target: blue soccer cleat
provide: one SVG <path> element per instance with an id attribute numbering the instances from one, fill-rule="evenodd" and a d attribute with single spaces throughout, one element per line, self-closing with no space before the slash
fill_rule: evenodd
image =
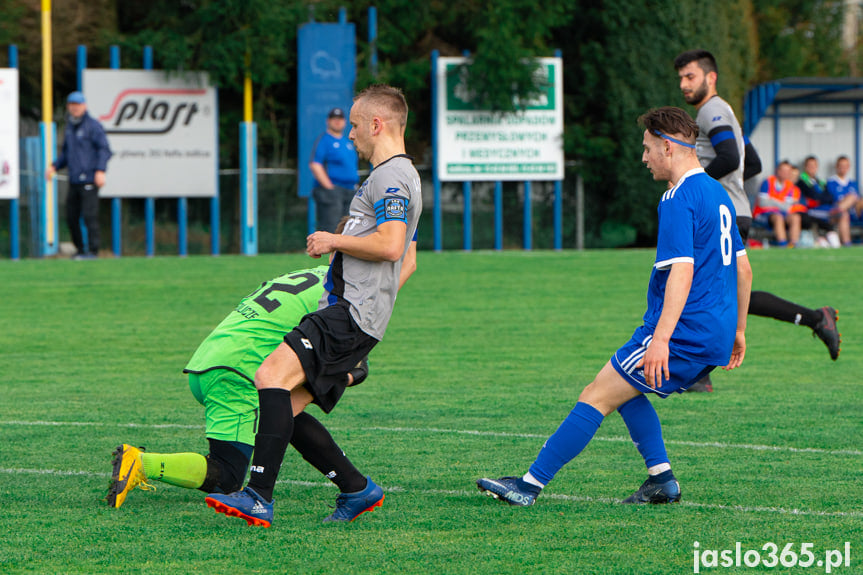
<path id="1" fill-rule="evenodd" d="M 378 507 L 382 506 L 385 497 L 382 488 L 375 484 L 370 477 L 367 477 L 367 487 L 361 491 L 354 493 L 342 493 L 337 497 L 336 504 L 336 509 L 333 514 L 323 519 L 323 522 L 351 522 L 364 512 L 371 511 Z"/>
<path id="2" fill-rule="evenodd" d="M 246 520 L 249 526 L 262 526 L 266 528 L 270 528 L 273 518 L 273 501 L 268 502 L 251 488 L 247 486 L 241 491 L 227 494 L 210 493 L 205 499 L 208 506 L 213 508 L 216 512 Z"/>
<path id="3" fill-rule="evenodd" d="M 476 481 L 478 487 L 481 491 L 494 498 L 516 506 L 528 506 L 533 504 L 543 488 L 528 483 L 519 477 L 502 477 L 498 479 L 481 478 Z"/>
<path id="4" fill-rule="evenodd" d="M 681 497 L 681 492 L 679 484 L 676 479 L 672 479 L 663 483 L 652 483 L 648 478 L 634 494 L 622 501 L 623 504 L 662 504 L 679 502 Z"/>

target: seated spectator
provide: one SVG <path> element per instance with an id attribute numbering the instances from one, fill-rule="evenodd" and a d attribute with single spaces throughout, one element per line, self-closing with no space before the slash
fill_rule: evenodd
<path id="1" fill-rule="evenodd" d="M 793 167 L 788 161 L 782 161 L 777 167 L 775 175 L 768 177 L 762 184 L 753 214 L 755 221 L 760 224 L 769 226 L 773 231 L 776 242 L 779 246 L 795 246 L 799 240 L 801 229 L 801 214 L 806 213 L 806 206 L 801 203 L 801 191 L 792 181 Z"/>
<path id="2" fill-rule="evenodd" d="M 851 234 L 850 229 L 852 216 L 859 218 L 863 209 L 863 200 L 861 200 L 856 181 L 848 179 L 850 168 L 850 159 L 846 156 L 840 156 L 836 163 L 836 174 L 829 178 L 826 185 L 826 190 L 830 194 L 832 203 L 830 211 L 831 217 L 836 224 L 842 245 L 847 246 L 851 244 Z"/>
<path id="3" fill-rule="evenodd" d="M 810 155 L 804 160 L 803 169 L 796 184 L 801 192 L 801 199 L 807 207 L 808 211 L 803 216 L 803 228 L 809 228 L 815 225 L 821 230 L 826 232 L 826 239 L 822 238 L 818 240 L 823 247 L 841 247 L 839 236 L 833 229 L 833 224 L 831 216 L 833 201 L 832 195 L 826 190 L 826 182 L 818 178 L 819 162 L 816 157 Z"/>

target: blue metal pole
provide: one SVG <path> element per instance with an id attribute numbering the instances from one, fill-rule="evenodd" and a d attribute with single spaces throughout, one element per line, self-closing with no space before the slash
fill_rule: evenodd
<path id="1" fill-rule="evenodd" d="M 466 181 L 462 184 L 464 205 L 463 214 L 463 249 L 469 252 L 472 248 L 472 213 L 471 209 L 472 199 L 472 189 L 471 182 Z"/>
<path id="2" fill-rule="evenodd" d="M 18 197 L 10 200 L 10 258 L 17 261 L 20 257 L 20 210 Z M 8 53 L 9 67 L 18 69 L 18 52 L 16 44 L 8 46 Z"/>
<path id="3" fill-rule="evenodd" d="M 145 250 L 146 256 L 151 257 L 155 254 L 155 197 L 147 197 L 145 200 Z M 143 50 L 143 69 L 148 70 L 153 70 L 153 48 L 150 46 L 145 46 Z"/>
<path id="4" fill-rule="evenodd" d="M 524 182 L 524 200 L 523 211 L 524 215 L 523 228 L 523 241 L 525 250 L 532 250 L 532 205 L 531 182 Z"/>
<path id="5" fill-rule="evenodd" d="M 78 45 L 77 48 L 76 58 L 77 62 L 76 84 L 78 92 L 83 90 L 83 72 L 87 65 L 87 49 L 85 45 Z"/>
<path id="6" fill-rule="evenodd" d="M 187 238 L 187 224 L 188 202 L 187 198 L 183 197 L 178 199 L 177 213 L 178 219 L 178 255 L 185 256 L 188 254 Z"/>
<path id="7" fill-rule="evenodd" d="M 120 258 L 122 249 L 121 234 L 121 226 L 122 204 L 121 198 L 112 198 L 112 248 L 115 256 Z M 120 69 L 120 48 L 116 45 L 110 46 L 110 69 Z"/>
<path id="8" fill-rule="evenodd" d="M 368 40 L 370 47 L 370 64 L 372 76 L 376 78 L 378 73 L 378 59 L 376 39 L 377 39 L 377 12 L 376 7 L 373 6 L 368 8 Z"/>
<path id="9" fill-rule="evenodd" d="M 339 12 L 338 20 L 339 24 L 346 24 L 347 22 L 347 11 L 345 7 L 340 7 Z"/>
<path id="10" fill-rule="evenodd" d="M 502 250 L 503 244 L 503 209 L 502 186 L 502 182 L 498 181 L 494 183 L 494 230 L 495 234 L 494 249 L 499 251 Z"/>
<path id="11" fill-rule="evenodd" d="M 219 166 L 219 147 L 216 145 L 213 168 L 215 172 L 215 177 L 216 187 L 215 194 L 211 199 L 211 207 L 210 218 L 211 232 L 210 236 L 211 244 L 211 255 L 219 255 L 220 251 L 220 182 L 218 170 Z M 218 119 L 214 115 L 215 133 L 218 134 Z M 216 109 L 218 109 L 218 91 L 216 91 Z"/>
<path id="12" fill-rule="evenodd" d="M 562 227 L 563 223 L 562 192 L 562 180 L 556 180 L 554 184 L 554 199 L 553 214 L 554 236 L 554 250 L 562 250 Z M 558 49 L 554 51 L 554 58 L 562 58 L 562 52 Z M 562 103 L 557 104 L 562 106 Z"/>
<path id="13" fill-rule="evenodd" d="M 256 172 L 257 166 L 256 133 L 256 122 L 242 122 L 241 127 L 240 156 L 241 160 L 241 196 L 240 200 L 241 206 L 241 253 L 248 255 L 254 255 L 258 254 L 257 221 L 257 181 Z"/>
<path id="14" fill-rule="evenodd" d="M 433 197 L 434 201 L 433 212 L 434 251 L 442 251 L 442 221 L 441 198 L 441 183 L 439 177 L 437 163 L 439 133 L 438 135 L 438 117 L 439 113 L 437 100 L 438 82 L 437 74 L 439 54 L 439 50 L 433 50 L 431 56 L 431 72 L 432 112 L 432 141 L 433 159 L 432 166 L 433 188 Z"/>

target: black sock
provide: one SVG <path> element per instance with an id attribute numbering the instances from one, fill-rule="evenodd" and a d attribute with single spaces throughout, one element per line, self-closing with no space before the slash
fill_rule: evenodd
<path id="1" fill-rule="evenodd" d="M 752 291 L 749 305 L 748 314 L 772 318 L 782 321 L 803 325 L 814 329 L 823 315 L 817 310 L 813 310 L 783 299 L 767 292 L 759 291 Z"/>
<path id="2" fill-rule="evenodd" d="M 334 483 L 344 493 L 351 493 L 364 490 L 367 485 L 367 480 L 351 462 L 339 447 L 322 423 L 308 413 L 302 412 L 294 418 L 294 432 L 290 444 L 300 453 L 303 458 Z"/>
<path id="3" fill-rule="evenodd" d="M 277 388 L 259 389 L 260 422 L 256 436 L 250 476 L 249 486 L 268 501 L 272 500 L 274 488 L 285 452 L 293 433 L 293 419 L 290 390 Z"/>
<path id="4" fill-rule="evenodd" d="M 655 475 L 650 475 L 648 479 L 649 482 L 655 484 L 659 484 L 674 480 L 675 478 L 674 473 L 670 469 Z"/>

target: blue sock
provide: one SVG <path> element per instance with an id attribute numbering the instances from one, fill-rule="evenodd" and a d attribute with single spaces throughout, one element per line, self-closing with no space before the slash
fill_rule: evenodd
<path id="1" fill-rule="evenodd" d="M 657 414 L 649 399 L 643 394 L 632 399 L 619 407 L 618 411 L 622 417 L 637 448 L 644 459 L 648 468 L 658 464 L 669 462 L 662 435 L 661 425 Z"/>
<path id="2" fill-rule="evenodd" d="M 529 471 L 531 475 L 543 484 L 548 484 L 560 469 L 579 454 L 588 444 L 602 423 L 604 417 L 597 409 L 586 403 L 578 402 L 553 435 L 547 440 Z"/>

